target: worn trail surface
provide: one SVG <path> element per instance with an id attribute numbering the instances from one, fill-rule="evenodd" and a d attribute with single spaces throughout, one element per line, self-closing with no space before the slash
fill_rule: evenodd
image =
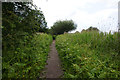
<path id="1" fill-rule="evenodd" d="M 63 75 L 63 72 L 61 68 L 61 63 L 59 58 L 58 55 L 57 51 L 55 47 L 55 40 L 54 40 L 51 45 L 50 48 L 51 49 L 49 55 L 48 53 L 49 59 L 48 57 L 45 73 L 46 71 L 45 77 L 48 78 L 58 78 Z"/>

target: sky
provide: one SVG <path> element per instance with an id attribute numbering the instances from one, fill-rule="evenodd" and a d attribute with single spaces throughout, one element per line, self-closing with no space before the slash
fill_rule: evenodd
<path id="1" fill-rule="evenodd" d="M 113 32 L 118 30 L 118 3 L 120 0 L 33 0 L 33 2 L 36 6 L 42 10 L 44 15 L 47 22 L 48 27 L 50 28 L 56 21 L 61 20 L 70 20 L 72 19 L 77 25 L 77 29 L 74 31 L 72 31 L 73 34 L 75 31 L 79 31 L 79 32 L 90 27 L 91 26 L 96 27 L 101 31 L 105 32 L 109 32 L 111 30 Z"/>

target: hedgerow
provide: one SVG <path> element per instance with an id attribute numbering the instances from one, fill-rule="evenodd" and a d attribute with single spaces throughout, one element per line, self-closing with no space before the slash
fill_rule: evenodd
<path id="1" fill-rule="evenodd" d="M 40 77 L 40 75 L 42 70 L 45 66 L 47 58 L 48 53 L 50 49 L 49 48 L 50 43 L 51 45 L 52 40 L 52 36 L 45 34 L 36 34 L 38 35 L 34 35 L 32 39 L 29 43 L 26 44 L 26 41 L 28 40 L 21 41 L 21 44 L 17 44 L 19 45 L 16 49 L 12 50 L 14 49 L 10 47 L 8 50 L 8 48 L 4 48 L 3 51 L 2 66 L 3 64 L 2 68 L 3 67 L 2 73 L 3 73 L 2 75 L 3 79 L 6 78 L 35 78 Z"/>

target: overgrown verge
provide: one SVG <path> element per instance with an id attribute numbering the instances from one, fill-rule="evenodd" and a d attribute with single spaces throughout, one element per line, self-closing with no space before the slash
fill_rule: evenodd
<path id="1" fill-rule="evenodd" d="M 2 65 L 3 63 L 2 77 L 5 78 L 35 78 L 40 77 L 40 74 L 46 63 L 48 53 L 50 49 L 49 50 L 49 45 L 50 45 L 52 41 L 52 37 L 51 35 L 43 34 L 37 34 L 39 35 L 30 36 L 32 37 L 31 39 L 26 37 L 24 37 L 24 42 L 23 39 L 18 41 L 22 41 L 18 44 L 15 45 L 18 47 L 12 46 L 14 47 L 9 47 L 3 48 L 3 61 Z"/>
<path id="2" fill-rule="evenodd" d="M 2 2 L 2 27 L 1 25 L 2 33 L 2 56 L 1 55 L 0 57 L 2 57 L 2 76 L 4 78 L 35 78 L 40 76 L 40 73 L 42 69 L 43 69 L 46 62 L 46 57 L 48 53 L 49 49 L 49 44 L 50 44 L 52 40 L 52 36 L 45 34 L 39 33 L 41 34 L 37 35 L 35 34 L 39 32 L 47 33 L 48 28 L 47 27 L 47 23 L 44 16 L 43 12 L 34 5 L 33 2 Z M 8 79 L 4 79 L 6 80 Z"/>
<path id="3" fill-rule="evenodd" d="M 56 47 L 58 51 L 60 58 L 62 62 L 62 66 L 64 70 L 64 78 L 120 78 L 120 62 L 119 64 L 120 59 L 118 39 L 118 33 L 110 34 L 112 33 L 106 34 L 108 33 L 103 34 L 105 33 L 91 32 L 82 32 L 84 33 L 66 34 L 57 36 L 56 41 Z"/>

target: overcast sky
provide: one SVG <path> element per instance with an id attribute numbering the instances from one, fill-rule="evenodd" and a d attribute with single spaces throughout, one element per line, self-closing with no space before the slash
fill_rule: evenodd
<path id="1" fill-rule="evenodd" d="M 118 21 L 118 3 L 120 0 L 33 0 L 34 4 L 36 4 L 39 9 L 40 7 L 43 12 L 45 16 L 47 23 L 48 27 L 50 28 L 54 23 L 55 22 L 58 20 L 64 20 L 68 19 L 66 20 L 72 19 L 77 25 L 78 26 L 76 30 L 72 32 L 79 31 L 83 30 L 81 29 L 86 29 L 90 27 L 90 26 L 97 27 L 99 30 L 108 32 L 108 31 L 112 30 L 113 31 L 117 31 Z"/>

